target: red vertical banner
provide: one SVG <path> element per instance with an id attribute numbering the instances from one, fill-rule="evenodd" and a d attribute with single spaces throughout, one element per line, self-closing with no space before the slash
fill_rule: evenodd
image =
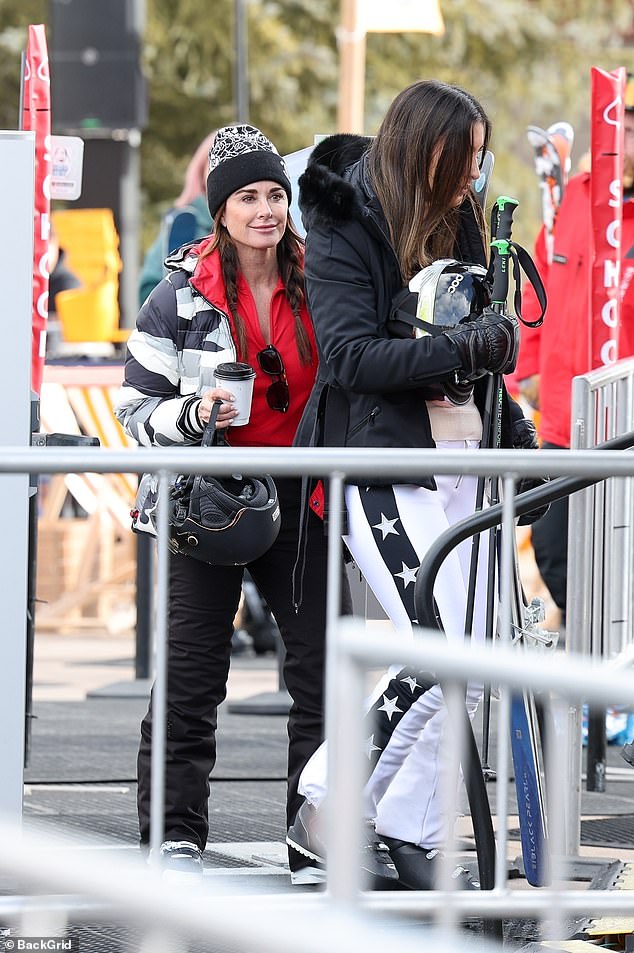
<path id="1" fill-rule="evenodd" d="M 626 71 L 623 66 L 609 73 L 593 67 L 591 71 L 592 111 L 591 142 L 591 211 L 594 252 L 591 277 L 590 346 L 590 368 L 611 364 L 618 359 L 618 351 L 621 307 L 619 289 L 620 282 L 622 215 L 623 202 L 624 100 Z"/>
<path id="2" fill-rule="evenodd" d="M 50 207 L 50 186 L 51 166 L 50 147 L 51 125 L 49 64 L 45 28 L 42 24 L 29 26 L 23 78 L 23 102 L 22 129 L 35 132 L 35 185 L 34 240 L 31 385 L 33 392 L 40 393 L 45 354 L 48 311 Z"/>

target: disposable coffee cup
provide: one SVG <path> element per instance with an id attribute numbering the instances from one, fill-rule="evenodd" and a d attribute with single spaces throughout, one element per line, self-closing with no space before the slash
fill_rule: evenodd
<path id="1" fill-rule="evenodd" d="M 232 420 L 231 427 L 249 424 L 254 382 L 256 374 L 253 368 L 248 364 L 240 362 L 226 362 L 218 365 L 215 370 L 216 385 L 227 389 L 235 396 L 234 406 L 238 411 L 238 415 Z"/>

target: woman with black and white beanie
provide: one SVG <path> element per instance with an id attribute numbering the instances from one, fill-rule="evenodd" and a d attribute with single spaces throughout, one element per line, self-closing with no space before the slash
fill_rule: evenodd
<path id="1" fill-rule="evenodd" d="M 125 376 L 116 412 L 124 427 L 143 447 L 199 445 L 215 399 L 222 401 L 216 427 L 224 431 L 230 446 L 290 446 L 314 382 L 317 360 L 315 341 L 304 298 L 303 245 L 287 213 L 292 190 L 284 162 L 264 133 L 246 123 L 217 130 L 209 155 L 208 206 L 216 228 L 211 236 L 177 250 L 168 261 L 169 271 L 145 301 L 128 342 Z M 226 694 L 233 623 L 240 598 L 244 567 L 210 565 L 183 555 L 170 555 L 169 590 L 165 829 L 160 858 L 170 870 L 202 871 L 202 857 L 208 837 L 209 776 L 215 764 L 217 709 Z M 301 479 L 276 479 L 282 517 L 279 535 L 269 550 L 246 567 L 273 613 L 285 644 L 284 680 L 292 699 L 289 721 L 287 825 L 291 826 L 302 800 L 296 789 L 301 769 L 323 739 L 323 680 L 326 589 L 326 541 L 320 519 L 307 515 L 308 564 L 302 603 L 297 613 L 293 604 L 292 581 L 301 517 Z M 230 388 L 216 384 L 214 370 L 221 362 L 248 362 L 256 371 L 250 420 L 245 426 L 231 426 L 237 413 Z M 138 809 L 142 844 L 150 840 L 150 771 L 152 704 L 142 723 L 138 765 Z M 307 859 L 289 847 L 289 861 L 294 878 L 303 879 Z M 344 584 L 343 609 L 348 610 L 349 594 Z"/>

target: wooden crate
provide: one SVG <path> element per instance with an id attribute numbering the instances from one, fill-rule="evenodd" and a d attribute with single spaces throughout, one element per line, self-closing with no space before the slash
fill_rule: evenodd
<path id="1" fill-rule="evenodd" d="M 64 594 L 77 588 L 81 566 L 86 551 L 91 525 L 90 519 L 70 518 L 53 519 L 40 519 L 38 526 L 36 575 L 36 597 L 38 601 L 48 604 L 54 603 Z"/>
<path id="2" fill-rule="evenodd" d="M 132 533 L 120 527 L 102 512 L 86 518 L 39 518 L 36 572 L 36 600 L 35 621 L 36 629 L 61 630 L 78 629 L 102 629 L 117 632 L 134 625 L 136 564 L 136 542 Z"/>

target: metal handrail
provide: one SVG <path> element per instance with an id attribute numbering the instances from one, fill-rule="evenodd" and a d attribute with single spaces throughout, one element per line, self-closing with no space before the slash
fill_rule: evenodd
<path id="1" fill-rule="evenodd" d="M 438 571 L 449 552 L 466 539 L 491 528 L 501 525 L 504 507 L 502 503 L 497 503 L 458 522 L 434 541 L 422 561 L 415 584 L 415 603 L 419 624 L 433 628 L 439 627 L 434 610 L 433 589 Z M 514 510 L 516 516 L 522 516 L 543 505 L 554 502 L 593 485 L 607 477 L 561 477 L 541 486 L 516 495 Z M 605 441 L 588 452 L 626 450 L 634 447 L 634 431 Z"/>
<path id="2" fill-rule="evenodd" d="M 561 452 L 544 450 L 537 455 L 518 450 L 482 450 L 475 454 L 470 452 L 430 450 L 394 450 L 389 454 L 379 450 L 365 450 L 278 448 L 230 448 L 220 453 L 201 453 L 200 448 L 143 448 L 120 451 L 105 449 L 50 449 L 5 447 L 0 458 L 0 473 L 66 473 L 81 470 L 96 472 L 158 472 L 163 483 L 172 472 L 204 472 L 227 473 L 268 471 L 275 476 L 298 475 L 330 476 L 334 484 L 348 477 L 360 477 L 369 472 L 374 476 L 409 477 L 423 473 L 535 476 L 548 472 L 584 479 L 634 475 L 632 456 L 602 450 Z M 559 898 L 568 910 L 584 900 L 588 909 L 588 898 L 546 891 L 521 898 L 496 890 L 473 897 L 456 895 L 451 905 L 466 912 L 468 904 L 493 915 L 517 909 L 527 910 L 526 902 L 531 900 L 534 910 L 545 910 Z M 44 875 L 40 857 L 26 853 L 23 848 L 0 860 L 0 866 L 25 871 L 28 865 L 31 879 L 62 886 L 70 892 L 83 889 L 108 901 L 114 899 L 102 880 L 90 889 L 88 881 L 77 881 L 78 867 L 74 860 L 66 873 L 74 875 L 62 884 L 58 877 Z M 428 897 L 377 896 L 364 898 L 363 907 L 428 910 L 442 901 L 443 894 L 435 892 Z M 405 646 L 391 640 L 382 650 L 406 658 Z M 464 659 L 459 681 L 473 674 L 473 657 Z M 614 909 L 625 901 L 613 895 L 606 899 L 604 909 Z M 343 898 L 330 886 L 324 899 L 339 904 Z M 159 538 L 159 559 L 165 569 L 166 539 Z M 164 651 L 163 638 L 157 639 L 157 656 Z M 415 640 L 411 647 L 414 652 L 427 640 Z M 166 588 L 166 581 L 159 572 L 158 589 Z M 536 505 L 536 497 L 526 494 L 531 509 Z M 265 941 L 258 945 L 261 951 L 269 948 Z M 180 905 L 180 912 L 186 916 L 186 904 Z M 333 860 L 338 842 L 333 841 Z M 340 719 L 338 723 L 343 728 L 347 719 Z M 137 908 L 142 916 L 143 902 Z M 123 909 L 131 910 L 133 903 Z"/>

